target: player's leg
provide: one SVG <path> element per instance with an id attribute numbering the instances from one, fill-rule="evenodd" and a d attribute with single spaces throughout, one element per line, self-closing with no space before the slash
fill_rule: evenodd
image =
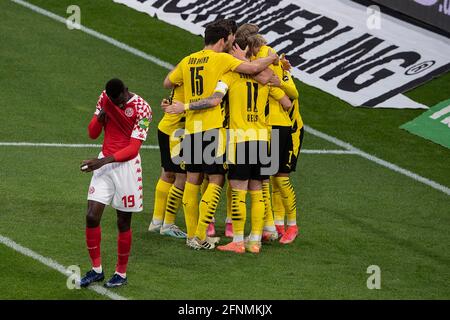
<path id="1" fill-rule="evenodd" d="M 117 261 L 115 272 L 109 281 L 105 283 L 105 287 L 109 288 L 118 287 L 127 284 L 127 278 L 126 274 L 129 256 L 130 255 L 132 240 L 132 231 L 131 226 L 132 212 L 124 212 L 116 209 L 117 215 L 117 225 L 118 229 L 117 248 L 117 252 L 118 256 Z"/>
<path id="2" fill-rule="evenodd" d="M 214 237 L 215 235 L 215 219 L 213 218 L 211 222 L 208 226 L 207 231 L 207 236 L 210 237 Z M 209 178 L 207 174 L 204 174 L 204 178 L 201 187 L 201 197 L 203 197 L 204 193 L 205 193 L 209 183 Z"/>
<path id="3" fill-rule="evenodd" d="M 160 177 L 156 185 L 155 192 L 154 206 L 152 219 L 151 223 L 149 227 L 149 231 L 154 232 L 159 232 L 164 220 L 164 216 L 166 208 L 167 200 L 169 193 L 175 179 L 175 173 L 171 172 L 166 172 L 164 168 L 162 168 Z"/>
<path id="4" fill-rule="evenodd" d="M 175 183 L 171 187 L 168 194 L 166 207 L 164 217 L 164 222 L 162 227 L 160 231 L 161 234 L 166 235 L 177 238 L 186 238 L 186 233 L 180 230 L 175 224 L 176 215 L 178 210 L 181 205 L 185 187 L 186 179 L 186 173 L 176 173 Z"/>
<path id="5" fill-rule="evenodd" d="M 92 267 L 80 281 L 80 287 L 86 287 L 94 282 L 101 281 L 104 279 L 101 257 L 101 235 L 102 233 L 100 223 L 103 212 L 106 205 L 110 204 L 114 195 L 114 183 L 110 176 L 111 165 L 106 165 L 95 171 L 92 176 L 87 197 L 88 203 L 86 218 L 86 228 L 85 233 L 86 239 L 86 243 L 90 258 Z M 102 157 L 101 152 L 99 157 Z"/>
<path id="6" fill-rule="evenodd" d="M 249 182 L 249 190 L 251 201 L 251 233 L 246 244 L 247 251 L 254 253 L 259 253 L 261 248 L 261 244 L 262 236 L 264 225 L 264 215 L 265 211 L 264 208 L 265 206 L 262 189 L 262 180 L 257 180 L 251 179 Z"/>
<path id="7" fill-rule="evenodd" d="M 199 213 L 199 195 L 201 184 L 203 180 L 203 176 L 201 172 L 195 172 L 199 169 L 194 166 L 187 166 L 187 178 L 183 195 L 182 201 L 184 212 L 187 231 L 187 243 L 189 246 L 189 241 L 193 239 L 197 228 Z"/>
<path id="8" fill-rule="evenodd" d="M 289 175 L 293 167 L 295 155 L 293 149 L 292 135 L 290 131 L 290 127 L 280 127 L 280 137 L 289 143 L 285 147 L 280 153 L 280 168 L 278 173 L 273 178 L 274 185 L 275 189 L 279 191 L 284 209 L 284 211 L 290 218 L 290 224 L 281 238 L 279 243 L 289 243 L 293 241 L 297 235 L 298 231 L 296 224 L 296 196 L 294 188 L 290 180 Z M 290 230 L 288 234 L 288 229 Z"/>
<path id="9" fill-rule="evenodd" d="M 149 231 L 154 232 L 160 232 L 161 227 L 163 223 L 167 200 L 169 193 L 170 189 L 172 185 L 175 180 L 175 173 L 170 166 L 171 162 L 170 149 L 170 136 L 158 130 L 158 141 L 160 149 L 161 163 L 161 174 L 155 189 L 154 206 L 152 220 L 149 226 Z"/>
<path id="10" fill-rule="evenodd" d="M 248 185 L 248 180 L 242 180 L 232 179 L 228 181 L 230 188 L 229 192 L 231 197 L 231 215 L 233 230 L 233 241 L 226 245 L 218 246 L 217 249 L 221 251 L 226 251 L 238 253 L 245 253 L 244 235 L 244 231 L 246 219 L 246 197 Z M 233 176 L 235 171 L 234 167 L 230 168 L 229 175 L 231 170 Z"/>
<path id="11" fill-rule="evenodd" d="M 197 228 L 194 239 L 201 247 L 201 249 L 214 249 L 215 245 L 219 240 L 219 238 L 209 237 L 207 235 L 207 229 L 214 217 L 220 198 L 220 196 L 224 182 L 224 176 L 225 170 L 224 166 L 225 156 L 219 151 L 221 135 L 220 129 L 213 129 L 202 133 L 202 172 L 208 175 L 209 183 L 201 199 L 199 207 L 199 216 Z M 205 155 L 208 154 L 207 149 L 212 158 L 210 159 L 204 159 Z"/>
<path id="12" fill-rule="evenodd" d="M 290 168 L 291 148 L 292 144 L 291 127 L 283 126 L 272 126 L 272 134 L 271 141 L 277 141 L 278 145 L 278 152 L 276 156 L 278 157 L 279 167 L 278 173 L 290 172 Z M 279 238 L 282 237 L 285 232 L 285 220 L 286 210 L 283 201 L 282 191 L 277 183 L 275 183 L 275 177 L 271 177 L 272 191 L 272 206 L 274 217 L 274 221 Z"/>
<path id="13" fill-rule="evenodd" d="M 199 207 L 199 218 L 197 228 L 195 235 L 200 241 L 205 241 L 207 237 L 207 229 L 209 225 L 212 221 L 218 205 L 220 198 L 221 191 L 224 184 L 224 175 L 220 173 L 221 174 L 207 172 L 209 177 L 209 182 L 207 187 L 201 199 Z"/>
<path id="14" fill-rule="evenodd" d="M 91 262 L 92 268 L 80 281 L 80 286 L 85 287 L 94 282 L 103 281 L 104 277 L 102 266 L 101 255 L 101 229 L 100 224 L 101 218 L 104 210 L 105 204 L 92 200 L 88 200 L 88 207 L 86 217 L 86 228 L 85 233 L 86 239 L 86 243 L 90 258 Z"/>
<path id="15" fill-rule="evenodd" d="M 232 189 L 229 182 L 227 184 L 226 195 L 227 207 L 227 211 L 225 223 L 225 236 L 231 238 L 233 237 L 232 217 Z"/>
<path id="16" fill-rule="evenodd" d="M 297 218 L 297 214 L 296 197 L 294 188 L 290 182 L 288 173 L 280 173 L 276 179 L 285 179 L 278 182 L 279 185 L 284 184 L 285 186 L 282 192 L 283 200 L 283 204 L 285 208 L 287 215 L 287 228 L 285 233 L 281 239 L 280 238 L 280 243 L 284 244 L 288 244 L 293 242 L 296 238 L 298 234 Z M 298 157 L 302 144 L 303 140 L 304 129 L 302 128 L 296 132 L 292 134 L 292 144 L 290 154 L 292 155 L 289 159 L 289 173 L 293 172 L 295 171 Z"/>
<path id="17" fill-rule="evenodd" d="M 117 246 L 117 253 L 118 257 L 115 272 L 109 281 L 104 285 L 109 288 L 121 286 L 127 283 L 127 279 L 126 275 L 132 240 L 132 231 L 131 227 L 132 213 L 143 211 L 143 191 L 142 170 L 139 154 L 135 159 L 129 161 L 116 164 L 115 168 L 111 175 L 115 186 L 115 193 L 112 201 L 111 206 L 116 209 L 117 215 L 117 225 L 118 229 Z"/>
<path id="18" fill-rule="evenodd" d="M 263 197 L 265 205 L 264 216 L 264 225 L 262 241 L 273 241 L 278 239 L 278 234 L 275 225 L 274 220 L 274 216 L 272 206 L 270 188 L 270 179 L 266 179 L 262 181 L 262 187 Z"/>
<path id="19" fill-rule="evenodd" d="M 274 177 L 270 177 L 270 182 L 272 189 L 271 195 L 272 201 L 272 209 L 274 217 L 274 222 L 278 235 L 278 237 L 282 237 L 285 232 L 285 211 L 280 190 L 279 191 L 278 185 L 274 183 Z"/>

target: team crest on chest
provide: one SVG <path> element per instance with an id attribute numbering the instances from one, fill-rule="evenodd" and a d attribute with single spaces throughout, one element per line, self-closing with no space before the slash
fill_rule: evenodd
<path id="1" fill-rule="evenodd" d="M 125 109 L 125 115 L 128 117 L 132 117 L 134 114 L 134 109 L 133 107 L 129 107 Z"/>

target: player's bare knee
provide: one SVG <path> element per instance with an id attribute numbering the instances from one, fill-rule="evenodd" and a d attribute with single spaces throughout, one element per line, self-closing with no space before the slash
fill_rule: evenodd
<path id="1" fill-rule="evenodd" d="M 186 174 L 178 173 L 177 172 L 174 184 L 176 188 L 181 189 L 179 190 L 184 190 L 184 188 L 186 181 Z"/>
<path id="2" fill-rule="evenodd" d="M 161 173 L 161 179 L 166 182 L 170 183 L 174 183 L 176 176 L 174 172 L 170 172 L 166 171 L 163 169 Z"/>
<path id="3" fill-rule="evenodd" d="M 209 183 L 212 183 L 217 185 L 221 187 L 223 187 L 225 181 L 224 176 L 225 175 L 209 175 Z"/>
<path id="4" fill-rule="evenodd" d="M 86 226 L 90 228 L 94 228 L 99 226 L 100 224 L 100 218 L 93 210 L 89 210 L 88 208 L 88 211 L 86 215 Z"/>
<path id="5" fill-rule="evenodd" d="M 132 213 L 127 213 L 119 211 L 117 213 L 117 225 L 119 232 L 124 232 L 128 231 L 131 227 L 131 221 Z"/>

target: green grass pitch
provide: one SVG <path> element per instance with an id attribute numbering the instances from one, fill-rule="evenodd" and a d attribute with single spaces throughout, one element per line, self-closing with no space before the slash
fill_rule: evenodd
<path id="1" fill-rule="evenodd" d="M 128 273 L 129 285 L 114 292 L 132 299 L 450 299 L 450 250 L 450 196 L 426 185 L 355 155 L 303 154 L 293 179 L 297 192 L 301 235 L 293 245 L 268 244 L 258 256 L 247 254 L 240 256 L 217 252 L 193 252 L 183 242 L 148 233 L 155 184 L 159 176 L 159 155 L 157 150 L 144 149 L 142 153 L 144 178 L 144 213 L 134 215 L 133 225 L 134 235 Z M 0 2 L 0 86 L 3 92 L 0 117 L 0 142 L 93 143 L 87 137 L 87 126 L 104 83 L 111 77 L 121 77 L 133 92 L 137 92 L 151 103 L 155 115 L 146 145 L 157 145 L 156 126 L 162 115 L 158 102 L 169 93 L 161 87 L 167 70 L 79 31 L 71 31 L 61 24 L 7 0 Z M 90 267 L 84 240 L 84 219 L 86 207 L 86 194 L 90 176 L 79 172 L 80 160 L 97 155 L 98 148 L 48 148 L 0 146 L 0 234 L 64 266 L 80 265 L 83 273 Z M 343 140 L 367 152 L 446 186 L 450 186 L 450 151 L 399 129 L 399 126 L 423 112 L 415 110 L 374 110 L 353 108 L 329 94 L 297 82 L 301 96 L 301 111 L 307 125 Z M 33 0 L 29 2 L 66 17 L 66 7 L 75 3 L 81 7 L 82 24 L 175 65 L 185 55 L 202 47 L 201 38 L 108 0 Z M 107 299 L 90 290 L 67 290 L 65 276 L 0 244 L 0 269 L 5 271 L 0 286 L 0 299 Z M 102 257 L 107 277 L 113 272 L 116 259 L 116 231 L 114 210 L 108 208 L 103 216 Z M 449 98 L 450 73 L 406 94 L 414 99 L 430 106 Z M 382 289 L 368 290 L 366 267 L 377 264 L 381 269 Z M 335 145 L 307 133 L 304 149 L 342 149 Z M 222 234 L 225 206 L 223 198 L 217 214 L 217 230 Z M 177 223 L 184 227 L 182 212 L 178 212 Z"/>

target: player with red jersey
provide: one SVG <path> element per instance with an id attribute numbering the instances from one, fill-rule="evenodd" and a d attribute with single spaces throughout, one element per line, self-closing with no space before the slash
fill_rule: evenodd
<path id="1" fill-rule="evenodd" d="M 102 267 L 100 250 L 101 236 L 100 220 L 106 205 L 110 205 L 117 210 L 118 242 L 118 260 L 114 274 L 104 287 L 117 287 L 127 283 L 126 272 L 132 239 L 131 220 L 133 212 L 143 211 L 142 171 L 139 151 L 142 143 L 146 138 L 149 125 L 152 118 L 152 111 L 148 103 L 139 96 L 130 92 L 120 79 L 111 79 L 107 84 L 98 101 L 95 113 L 88 127 L 89 136 L 93 139 L 98 138 L 104 129 L 104 138 L 102 150 L 97 158 L 83 161 L 80 169 L 84 172 L 94 171 L 88 191 L 88 208 L 86 218 L 86 241 L 93 268 L 80 280 L 80 286 L 85 287 L 94 282 L 103 281 L 104 275 Z"/>

